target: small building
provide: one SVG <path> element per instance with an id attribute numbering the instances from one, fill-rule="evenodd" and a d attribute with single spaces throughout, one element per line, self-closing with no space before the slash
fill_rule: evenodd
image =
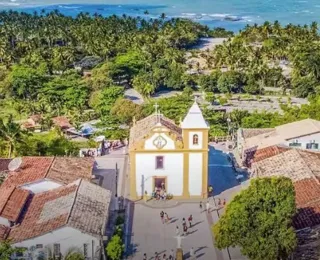
<path id="1" fill-rule="evenodd" d="M 237 145 L 240 156 L 244 165 L 248 166 L 252 157 L 257 150 L 277 145 L 280 145 L 313 151 L 320 151 L 320 122 L 316 120 L 310 119 L 303 120 L 275 127 L 276 128 L 252 129 L 244 129 L 240 128 L 237 133 Z"/>
<path id="2" fill-rule="evenodd" d="M 72 126 L 68 118 L 64 116 L 60 116 L 52 118 L 52 120 L 53 124 L 62 130 L 66 130 L 72 127 Z"/>
<path id="3" fill-rule="evenodd" d="M 23 247 L 27 249 L 25 253 L 16 255 L 12 259 L 36 259 L 44 255 L 46 257 L 51 253 L 55 256 L 63 256 L 74 246 L 89 259 L 93 259 L 103 252 L 102 247 L 109 210 L 109 206 L 111 198 L 111 192 L 92 183 L 94 159 L 90 158 L 66 157 L 23 157 L 21 165 L 14 171 L 9 171 L 8 176 L 0 187 L 0 239 L 8 239 L 17 247 Z"/>
<path id="4" fill-rule="evenodd" d="M 184 119 L 179 126 L 173 121 L 165 117 L 157 111 L 153 114 L 135 123 L 130 130 L 129 148 L 130 160 L 130 195 L 132 199 L 141 198 L 145 192 L 150 196 L 154 193 L 162 192 L 173 195 L 174 199 L 203 198 L 207 196 L 208 174 L 208 135 L 209 127 L 203 116 L 198 104 L 195 102 Z"/>
<path id="5" fill-rule="evenodd" d="M 105 230 L 109 212 L 109 208 L 111 197 L 111 192 L 103 188 L 85 180 L 80 179 L 70 184 L 49 191 L 36 194 L 33 197 L 22 221 L 19 225 L 11 228 L 8 238 L 15 247 L 24 248 L 27 250 L 22 254 L 25 258 L 18 259 L 37 259 L 42 256 L 53 257 L 56 259 L 62 259 L 70 250 L 75 249 L 82 253 L 86 259 L 100 259 L 104 249 L 103 244 Z M 16 258 L 22 255 L 16 254 Z"/>
<path id="6" fill-rule="evenodd" d="M 21 127 L 24 129 L 33 130 L 39 130 L 41 128 L 41 124 L 40 124 L 42 117 L 40 114 L 36 114 L 29 117 L 26 121 L 22 123 Z"/>

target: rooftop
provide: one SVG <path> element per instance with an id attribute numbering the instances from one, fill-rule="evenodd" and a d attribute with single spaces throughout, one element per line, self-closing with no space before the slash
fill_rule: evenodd
<path id="1" fill-rule="evenodd" d="M 77 229 L 84 233 L 100 237 L 105 228 L 107 220 L 109 206 L 111 198 L 111 192 L 87 181 L 80 179 L 72 183 L 55 189 L 34 195 L 31 201 L 27 211 L 20 225 L 13 227 L 11 230 L 8 238 L 14 242 L 18 242 L 36 237 L 52 231 L 63 226 L 69 226 Z"/>
<path id="2" fill-rule="evenodd" d="M 7 178 L 0 187 L 0 216 L 6 217 L 12 221 L 16 221 L 30 193 L 19 187 L 23 185 L 35 182 L 46 178 L 62 184 L 67 184 L 75 181 L 80 178 L 91 180 L 92 175 L 93 159 L 91 158 L 85 158 L 53 157 L 23 157 L 21 166 L 15 172 L 10 172 Z"/>
<path id="3" fill-rule="evenodd" d="M 244 145 L 245 150 L 260 149 L 279 144 L 284 142 L 295 138 L 312 134 L 320 132 L 320 122 L 316 120 L 310 119 L 306 119 L 296 122 L 290 123 L 276 127 L 273 130 L 269 129 L 264 129 L 267 131 L 259 135 L 255 135 L 246 139 Z M 293 128 L 296 131 L 292 131 Z"/>
<path id="4" fill-rule="evenodd" d="M 181 137 L 182 132 L 181 128 L 176 125 L 174 121 L 167 118 L 162 115 L 154 114 L 151 115 L 139 121 L 137 121 L 135 125 L 130 129 L 130 133 L 129 144 L 130 146 L 141 140 L 150 133 L 151 130 L 159 125 L 166 127 L 176 135 L 178 139 L 182 139 L 182 135 Z"/>
<path id="5" fill-rule="evenodd" d="M 208 129 L 209 127 L 202 114 L 201 110 L 198 105 L 196 101 L 195 101 L 191 108 L 189 110 L 181 125 L 181 128 L 186 129 Z"/>
<path id="6" fill-rule="evenodd" d="M 67 129 L 72 127 L 68 118 L 64 116 L 60 116 L 52 118 L 52 120 L 53 124 L 63 129 Z"/>

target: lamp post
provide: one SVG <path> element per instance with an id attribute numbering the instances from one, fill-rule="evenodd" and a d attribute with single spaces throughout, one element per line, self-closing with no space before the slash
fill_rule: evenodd
<path id="1" fill-rule="evenodd" d="M 228 116 L 227 120 L 228 126 L 228 136 L 230 136 L 231 128 L 231 120 Z"/>

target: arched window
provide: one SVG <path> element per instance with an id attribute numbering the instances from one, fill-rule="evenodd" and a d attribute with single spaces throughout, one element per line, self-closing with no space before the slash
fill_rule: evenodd
<path id="1" fill-rule="evenodd" d="M 193 145 L 198 145 L 199 139 L 197 134 L 194 134 L 193 137 Z"/>

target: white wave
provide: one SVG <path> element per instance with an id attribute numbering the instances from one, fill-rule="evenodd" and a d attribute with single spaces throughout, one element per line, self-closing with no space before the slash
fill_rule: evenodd
<path id="1" fill-rule="evenodd" d="M 79 6 L 71 6 L 59 5 L 59 8 L 72 9 L 77 9 L 81 7 Z"/>
<path id="2" fill-rule="evenodd" d="M 8 2 L 0 2 L 0 6 L 20 6 L 20 3 Z"/>
<path id="3" fill-rule="evenodd" d="M 194 13 L 182 13 L 183 16 L 195 16 L 198 14 Z"/>
<path id="4" fill-rule="evenodd" d="M 216 13 L 212 14 L 208 14 L 208 16 L 212 17 L 223 18 L 230 16 L 230 14 Z"/>

